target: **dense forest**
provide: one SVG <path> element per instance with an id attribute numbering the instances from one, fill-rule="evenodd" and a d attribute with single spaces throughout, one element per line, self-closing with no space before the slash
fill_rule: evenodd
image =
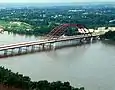
<path id="1" fill-rule="evenodd" d="M 75 88 L 71 86 L 69 82 L 65 82 L 63 83 L 60 81 L 55 82 L 51 82 L 51 83 L 46 80 L 38 81 L 39 82 L 35 81 L 31 81 L 31 79 L 27 76 L 22 75 L 22 74 L 10 72 L 12 71 L 4 68 L 5 67 L 0 67 L 0 84 L 7 85 L 5 86 L 10 87 L 21 88 L 23 90 L 84 90 L 84 87 L 79 88 Z"/>
<path id="2" fill-rule="evenodd" d="M 110 5 L 106 4 L 108 5 L 85 5 L 67 6 L 61 6 L 53 7 L 41 8 L 35 7 L 17 8 L 10 8 L 0 9 L 0 25 L 4 27 L 5 30 L 10 32 L 22 34 L 37 35 L 42 35 L 46 34 L 52 30 L 55 27 L 61 24 L 66 23 L 77 23 L 82 24 L 88 27 L 89 28 L 93 28 L 95 29 L 99 27 L 106 26 L 106 27 L 111 26 L 115 26 L 115 9 L 114 5 Z M 70 29 L 69 28 L 70 32 L 68 32 L 70 35 L 75 32 Z M 13 24 L 10 22 L 14 22 Z M 19 23 L 20 21 L 21 23 L 21 24 Z"/>

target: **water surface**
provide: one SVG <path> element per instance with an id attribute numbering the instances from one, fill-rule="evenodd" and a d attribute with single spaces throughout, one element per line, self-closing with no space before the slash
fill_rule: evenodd
<path id="1" fill-rule="evenodd" d="M 85 87 L 85 90 L 115 90 L 115 48 L 114 44 L 110 44 L 101 42 L 97 42 L 97 43 L 90 44 L 79 46 L 68 48 L 60 49 L 55 51 L 45 52 L 38 53 L 25 55 L 21 56 L 13 57 L 8 58 L 0 59 L 0 65 L 10 69 L 14 72 L 18 72 L 31 77 L 33 81 L 34 80 L 42 80 L 55 81 L 59 80 L 63 81 L 67 81 L 71 82 L 72 85 L 77 87 L 82 85 L 83 86 Z M 3 34 L 0 34 L 0 45 L 14 43 L 25 41 L 32 41 L 37 40 L 40 38 L 38 37 L 33 37 L 35 36 L 30 37 L 17 35 L 11 35 L 13 34 L 8 35 L 7 33 Z"/>

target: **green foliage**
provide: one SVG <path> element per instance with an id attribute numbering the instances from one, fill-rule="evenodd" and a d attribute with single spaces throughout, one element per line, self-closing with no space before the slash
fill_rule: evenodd
<path id="1" fill-rule="evenodd" d="M 109 31 L 107 32 L 103 35 L 100 37 L 107 39 L 115 40 L 115 31 Z"/>
<path id="2" fill-rule="evenodd" d="M 0 83 L 8 86 L 13 86 L 17 88 L 22 88 L 24 90 L 80 90 L 84 90 L 84 88 L 80 88 L 80 89 L 79 88 L 75 88 L 71 86 L 69 82 L 65 82 L 63 83 L 60 81 L 55 82 L 51 82 L 51 83 L 46 80 L 44 80 L 36 82 L 32 82 L 30 78 L 27 76 L 23 76 L 22 74 L 10 72 L 12 71 L 4 68 L 5 67 L 0 67 Z"/>
<path id="3" fill-rule="evenodd" d="M 51 31 L 54 27 L 64 23 L 77 23 L 82 24 L 88 27 L 89 28 L 95 28 L 93 29 L 104 26 L 107 27 L 111 26 L 115 26 L 114 18 L 115 16 L 115 11 L 114 7 L 110 6 L 104 7 L 106 6 L 101 5 L 95 6 L 86 6 L 86 9 L 84 5 L 82 6 L 77 5 L 79 6 L 57 7 L 59 8 L 54 7 L 44 8 L 31 8 L 13 9 L 1 9 L 0 12 L 0 25 L 4 26 L 4 27 L 6 31 L 20 34 L 35 35 L 42 35 L 46 34 Z M 68 29 L 70 30 L 65 34 L 70 35 L 75 35 L 76 33 L 75 31 L 71 29 L 72 30 Z M 21 25 L 12 24 L 10 23 L 11 21 L 14 22 L 22 22 Z M 75 12 L 69 10 L 76 10 Z M 112 20 L 113 20 L 113 22 L 109 22 Z"/>

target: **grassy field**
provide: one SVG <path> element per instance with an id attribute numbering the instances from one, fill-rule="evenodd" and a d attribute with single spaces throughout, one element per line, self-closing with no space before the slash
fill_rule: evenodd
<path id="1" fill-rule="evenodd" d="M 19 22 L 15 21 L 17 22 L 11 21 L 6 21 L 0 20 L 0 27 L 3 27 L 4 31 L 6 31 L 19 34 L 28 34 L 28 35 L 32 34 L 33 29 L 32 25 L 30 25 L 26 23 L 22 22 Z"/>
<path id="2" fill-rule="evenodd" d="M 30 30 L 32 29 L 32 26 L 26 23 L 22 22 L 15 22 L 11 21 L 10 23 L 10 21 L 6 21 L 0 20 L 0 26 L 2 26 L 6 31 L 8 29 L 12 31 L 13 30 L 17 29 Z"/>

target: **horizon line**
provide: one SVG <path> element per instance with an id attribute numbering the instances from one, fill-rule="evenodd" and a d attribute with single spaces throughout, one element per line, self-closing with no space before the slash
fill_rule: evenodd
<path id="1" fill-rule="evenodd" d="M 48 4 L 53 3 L 66 4 L 71 4 L 84 3 L 112 3 L 113 5 L 113 2 L 115 2 L 115 1 L 108 1 L 104 2 L 106 1 L 93 1 L 95 2 L 91 1 L 87 1 L 85 2 L 0 2 L 0 4 L 6 4 L 4 3 L 10 4 L 11 3 L 11 4 L 15 3 L 19 4 L 17 3 L 21 4 L 25 3 L 23 4 L 28 3 L 32 3 L 35 4 L 33 3 L 38 4 Z"/>

